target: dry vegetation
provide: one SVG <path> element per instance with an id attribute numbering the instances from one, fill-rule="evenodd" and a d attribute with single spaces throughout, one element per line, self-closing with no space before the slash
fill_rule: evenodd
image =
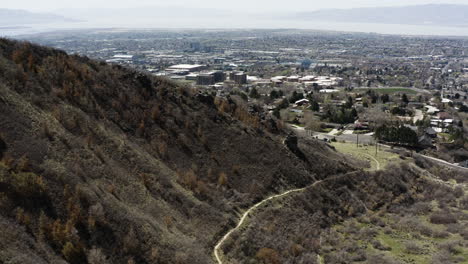
<path id="1" fill-rule="evenodd" d="M 466 185 L 460 180 L 456 186 L 453 178 L 467 178 L 467 173 L 449 169 L 417 159 L 417 163 L 425 166 L 426 171 L 410 163 L 390 164 L 386 171 L 374 172 L 358 172 L 344 175 L 335 180 L 331 179 L 314 188 L 309 188 L 306 193 L 289 197 L 271 204 L 250 219 L 249 223 L 226 244 L 224 250 L 231 263 L 320 263 L 408 263 L 466 263 L 468 259 L 468 216 L 466 212 L 467 197 L 465 193 Z M 439 181 L 437 177 L 443 175 L 448 182 Z"/>
<path id="2" fill-rule="evenodd" d="M 432 164 L 416 157 L 414 166 L 411 159 L 403 159 L 399 165 L 388 165 L 385 171 L 371 172 L 358 170 L 324 142 L 299 140 L 285 132 L 282 124 L 255 107 L 250 108 L 233 98 L 214 98 L 161 79 L 116 66 L 29 44 L 0 39 L 0 231 L 0 263 L 213 263 L 212 248 L 229 227 L 234 226 L 239 212 L 270 194 L 309 185 L 319 179 L 327 179 L 313 188 L 270 203 L 248 219 L 248 224 L 232 236 L 223 249 L 230 263 L 318 263 L 320 259 L 326 263 L 460 263 L 467 260 L 467 221 L 468 200 L 465 174 Z"/>
<path id="3" fill-rule="evenodd" d="M 211 249 L 224 230 L 233 225 L 237 212 L 271 193 L 286 189 L 305 186 L 318 179 L 353 170 L 340 156 L 321 142 L 300 143 L 301 157 L 287 149 L 282 143 L 286 135 L 279 122 L 264 115 L 257 109 L 250 109 L 229 98 L 225 99 L 214 98 L 177 85 L 165 79 L 156 78 L 114 65 L 110 65 L 31 44 L 0 39 L 0 229 L 0 262 L 27 263 L 171 263 L 212 263 Z M 269 258 L 269 250 L 258 258 Z"/>

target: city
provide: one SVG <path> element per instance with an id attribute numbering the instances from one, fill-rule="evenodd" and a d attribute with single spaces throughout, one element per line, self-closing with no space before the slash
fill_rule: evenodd
<path id="1" fill-rule="evenodd" d="M 377 138 L 384 143 L 391 143 L 416 149 L 460 166 L 468 166 L 468 154 L 461 140 L 468 115 L 467 93 L 468 89 L 468 39 L 460 38 L 417 37 L 326 32 L 302 30 L 230 30 L 140 31 L 110 30 L 82 33 L 78 38 L 76 32 L 57 32 L 27 37 L 32 41 L 62 49 L 70 53 L 83 55 L 109 63 L 127 66 L 175 81 L 186 86 L 198 89 L 202 92 L 222 97 L 236 96 L 242 98 L 246 104 L 260 106 L 265 111 L 290 125 L 299 132 L 325 140 L 356 142 L 361 134 L 361 143 L 374 144 L 376 129 L 384 124 L 404 127 L 415 132 L 410 142 Z"/>
<path id="2" fill-rule="evenodd" d="M 232 2 L 209 0 L 136 1 L 120 0 L 42 1 L 20 0 L 4 2 L 0 11 L 0 264 L 439 264 L 468 264 L 468 21 L 466 0 L 446 0 L 446 4 L 427 0 L 404 1 L 346 0 L 311 1 L 239 0 Z"/>

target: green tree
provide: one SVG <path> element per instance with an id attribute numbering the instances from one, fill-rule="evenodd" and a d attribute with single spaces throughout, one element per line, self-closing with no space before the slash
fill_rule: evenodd
<path id="1" fill-rule="evenodd" d="M 402 102 L 406 104 L 410 103 L 409 102 L 409 100 L 406 94 L 404 93 L 402 96 Z"/>
<path id="2" fill-rule="evenodd" d="M 311 101 L 309 109 L 315 112 L 318 112 L 320 109 L 320 105 L 314 100 L 312 101 Z"/>
<path id="3" fill-rule="evenodd" d="M 260 98 L 260 95 L 255 87 L 251 89 L 249 96 L 250 98 L 254 98 L 256 99 Z"/>

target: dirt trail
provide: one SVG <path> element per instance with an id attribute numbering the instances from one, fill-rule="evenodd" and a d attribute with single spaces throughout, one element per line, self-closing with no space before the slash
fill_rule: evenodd
<path id="1" fill-rule="evenodd" d="M 215 246 L 213 253 L 218 264 L 222 264 L 224 263 L 221 258 L 221 254 L 222 252 L 221 248 L 228 238 L 243 225 L 250 214 L 258 208 L 263 205 L 269 201 L 276 199 L 281 198 L 294 193 L 301 192 L 305 191 L 306 189 L 314 187 L 323 182 L 338 179 L 338 178 L 347 176 L 347 174 L 343 175 L 337 176 L 314 182 L 313 184 L 303 188 L 290 190 L 283 193 L 271 196 L 257 203 L 244 212 L 239 221 L 236 227 L 233 228 L 223 236 Z"/>

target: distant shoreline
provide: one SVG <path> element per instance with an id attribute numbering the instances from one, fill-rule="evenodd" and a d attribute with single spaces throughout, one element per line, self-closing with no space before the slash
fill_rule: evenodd
<path id="1" fill-rule="evenodd" d="M 27 29 L 32 27 L 20 26 L 0 26 L 0 30 L 4 29 L 8 30 L 17 29 Z"/>
<path id="2" fill-rule="evenodd" d="M 259 30 L 285 29 L 296 30 L 308 30 L 349 34 L 370 34 L 421 37 L 448 38 L 468 38 L 468 27 L 459 26 L 445 27 L 429 25 L 428 24 L 420 25 L 387 24 L 371 23 L 344 23 L 300 21 L 284 21 L 278 20 L 272 21 L 266 20 L 241 22 L 237 23 L 221 23 L 224 21 L 217 21 L 217 23 L 200 23 L 198 25 L 187 26 L 188 21 L 179 21 L 179 23 L 169 23 L 164 20 L 160 21 L 151 19 L 153 20 L 131 21 L 134 23 L 127 23 L 130 21 L 106 21 L 94 22 L 90 21 L 79 23 L 30 24 L 22 26 L 6 26 L 0 27 L 0 35 L 14 37 L 27 38 L 27 35 L 65 31 L 96 30 L 132 30 L 136 31 L 141 30 L 200 30 L 211 29 L 222 30 L 241 29 L 250 30 L 254 29 Z M 230 28 L 226 28 L 218 25 L 230 25 Z"/>

